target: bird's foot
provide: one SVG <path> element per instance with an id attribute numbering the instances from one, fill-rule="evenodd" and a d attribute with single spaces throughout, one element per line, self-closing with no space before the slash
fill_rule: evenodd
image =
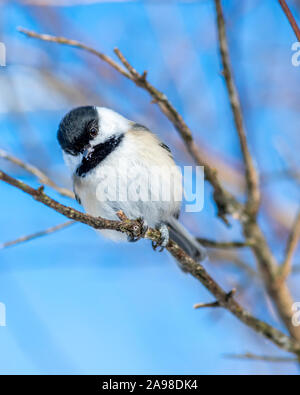
<path id="1" fill-rule="evenodd" d="M 169 242 L 169 230 L 166 224 L 161 224 L 161 226 L 157 229 L 160 231 L 161 237 L 159 241 L 157 242 L 152 241 L 152 247 L 155 252 L 157 248 L 160 247 L 159 252 L 162 252 L 168 244 Z"/>
<path id="2" fill-rule="evenodd" d="M 145 236 L 146 233 L 148 229 L 148 225 L 145 219 L 141 218 L 138 218 L 138 220 L 140 224 L 140 228 L 138 234 L 137 234 L 133 232 L 129 235 L 127 236 L 127 240 L 130 242 L 136 242 Z"/>

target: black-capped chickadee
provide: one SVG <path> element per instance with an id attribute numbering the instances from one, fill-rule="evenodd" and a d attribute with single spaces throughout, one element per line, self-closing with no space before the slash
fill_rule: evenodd
<path id="1" fill-rule="evenodd" d="M 128 218 L 133 219 L 142 218 L 146 227 L 158 228 L 161 233 L 161 250 L 167 245 L 170 237 L 193 258 L 199 261 L 204 259 L 206 255 L 204 248 L 197 242 L 177 220 L 179 216 L 182 196 L 182 180 L 181 173 L 175 163 L 168 147 L 159 140 L 155 134 L 145 127 L 129 120 L 117 113 L 107 108 L 91 106 L 75 108 L 67 114 L 60 123 L 57 137 L 63 152 L 64 158 L 72 174 L 74 191 L 77 201 L 81 203 L 88 214 L 114 220 L 118 219 L 116 212 L 122 210 Z M 126 239 L 127 235 L 111 230 L 101 230 L 100 233 L 109 238 L 117 241 Z M 136 239 L 129 238 L 129 242 Z"/>

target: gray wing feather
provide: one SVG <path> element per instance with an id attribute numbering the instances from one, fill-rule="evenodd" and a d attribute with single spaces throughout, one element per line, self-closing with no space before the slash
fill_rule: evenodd
<path id="1" fill-rule="evenodd" d="M 183 225 L 180 224 L 176 218 L 171 218 L 168 222 L 170 234 L 170 238 L 174 241 L 191 257 L 198 262 L 200 262 L 207 258 L 207 254 L 206 249 L 185 229 Z"/>

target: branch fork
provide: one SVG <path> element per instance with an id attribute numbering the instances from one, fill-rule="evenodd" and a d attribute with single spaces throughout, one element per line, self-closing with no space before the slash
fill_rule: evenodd
<path id="1" fill-rule="evenodd" d="M 207 303 L 198 303 L 193 306 L 195 309 L 204 308 L 215 308 L 224 307 L 222 303 L 223 302 L 217 301 L 213 302 Z M 226 296 L 226 302 L 229 302 L 232 297 L 236 294 L 236 289 L 232 289 Z"/>

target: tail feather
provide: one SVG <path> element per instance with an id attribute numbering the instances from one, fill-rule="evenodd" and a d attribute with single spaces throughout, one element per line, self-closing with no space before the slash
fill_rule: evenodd
<path id="1" fill-rule="evenodd" d="M 207 253 L 204 247 L 185 229 L 183 225 L 181 225 L 174 217 L 168 221 L 170 238 L 175 242 L 191 257 L 198 262 L 202 261 L 207 258 Z"/>

